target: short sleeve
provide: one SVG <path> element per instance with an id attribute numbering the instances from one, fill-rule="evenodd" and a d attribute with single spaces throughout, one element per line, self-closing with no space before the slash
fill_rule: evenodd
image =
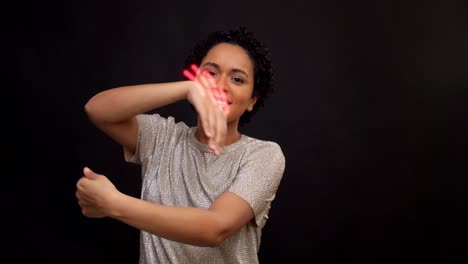
<path id="1" fill-rule="evenodd" d="M 132 163 L 141 164 L 147 159 L 153 155 L 158 146 L 164 139 L 164 135 L 171 120 L 164 118 L 157 114 L 152 115 L 146 114 L 141 114 L 136 116 L 138 124 L 138 132 L 137 145 L 135 151 L 135 153 L 131 153 L 128 149 L 124 148 L 124 157 L 126 161 Z"/>
<path id="2" fill-rule="evenodd" d="M 245 161 L 241 166 L 235 180 L 228 191 L 237 194 L 247 202 L 252 208 L 255 215 L 255 221 L 258 227 L 262 228 L 266 222 L 271 205 L 274 199 L 285 169 L 285 158 L 279 145 L 273 142 L 268 142 L 259 148 L 255 148 L 247 156 Z"/>

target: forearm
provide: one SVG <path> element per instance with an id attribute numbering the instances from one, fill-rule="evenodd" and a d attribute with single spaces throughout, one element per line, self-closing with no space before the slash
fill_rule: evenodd
<path id="1" fill-rule="evenodd" d="M 154 84 L 148 84 L 120 87 L 107 90 L 97 94 L 89 100 L 85 106 L 85 110 L 92 120 L 103 122 L 112 123 L 117 123 L 125 121 L 138 114 L 144 113 L 175 102 L 185 99 L 192 81 L 175 82 Z"/>
<path id="2" fill-rule="evenodd" d="M 215 212 L 205 209 L 185 207 L 175 207 L 165 206 L 135 198 L 123 194 L 115 204 L 116 206 L 112 211 L 111 217 L 137 228 L 167 239 L 198 246 L 209 246 L 211 247 L 219 245 L 224 239 L 224 235 L 221 221 Z"/>

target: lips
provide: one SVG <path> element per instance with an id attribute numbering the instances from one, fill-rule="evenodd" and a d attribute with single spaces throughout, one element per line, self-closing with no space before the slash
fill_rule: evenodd
<path id="1" fill-rule="evenodd" d="M 221 101 L 217 100 L 216 102 L 219 106 L 223 107 L 227 106 L 226 102 Z"/>
<path id="2" fill-rule="evenodd" d="M 224 100 L 220 100 L 216 99 L 216 101 L 217 105 L 218 105 L 224 108 L 225 107 L 229 106 L 230 104 L 228 101 Z"/>
<path id="3" fill-rule="evenodd" d="M 232 101 L 231 101 L 226 98 L 218 97 L 217 96 L 213 98 L 215 99 L 215 100 L 218 105 L 227 106 L 232 104 Z"/>

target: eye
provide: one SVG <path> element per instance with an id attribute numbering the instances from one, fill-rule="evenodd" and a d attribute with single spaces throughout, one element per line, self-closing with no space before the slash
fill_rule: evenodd
<path id="1" fill-rule="evenodd" d="M 217 75 L 217 73 L 213 71 L 208 71 L 208 74 L 213 77 Z"/>
<path id="2" fill-rule="evenodd" d="M 217 76 L 217 72 L 209 69 L 204 69 L 202 72 L 203 76 L 208 77 L 215 77 Z"/>
<path id="3" fill-rule="evenodd" d="M 244 82 L 245 81 L 241 78 L 237 77 L 233 77 L 232 80 L 234 83 L 239 84 L 243 84 Z"/>

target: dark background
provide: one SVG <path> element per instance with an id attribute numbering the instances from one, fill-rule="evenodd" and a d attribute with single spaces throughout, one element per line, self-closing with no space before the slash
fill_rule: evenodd
<path id="1" fill-rule="evenodd" d="M 3 250 L 11 263 L 138 263 L 139 231 L 112 219 L 88 219 L 82 216 L 75 198 L 75 186 L 84 165 L 108 176 L 121 192 L 138 197 L 140 184 L 139 167 L 124 162 L 121 148 L 93 126 L 84 115 L 83 106 L 90 97 L 103 90 L 123 85 L 180 80 L 183 60 L 194 43 L 211 31 L 244 24 L 271 48 L 277 74 L 275 94 L 244 131 L 251 136 L 279 142 L 287 159 L 285 174 L 264 231 L 260 254 L 261 263 L 341 263 L 358 262 L 381 263 L 468 263 L 467 125 L 468 11 L 462 1 L 205 1 L 81 1 L 18 2 L 3 5 L 4 86 L 3 91 L 3 144 L 7 147 L 2 188 Z M 193 125 L 195 117 L 185 101 L 163 108 L 161 112 Z"/>

